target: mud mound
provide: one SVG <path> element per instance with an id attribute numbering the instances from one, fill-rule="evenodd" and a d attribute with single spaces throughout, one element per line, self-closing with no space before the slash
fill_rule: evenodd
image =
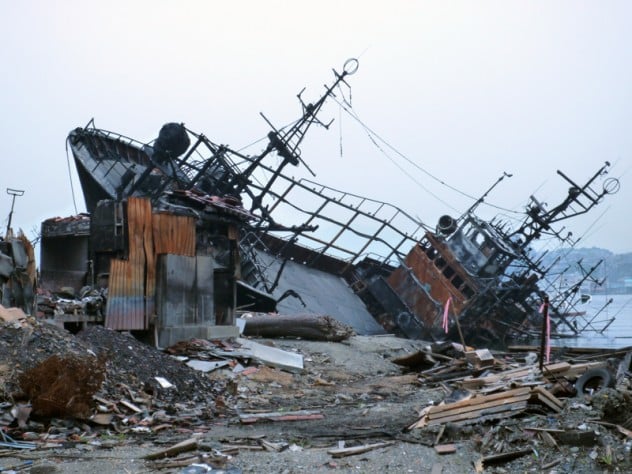
<path id="1" fill-rule="evenodd" d="M 105 376 L 104 362 L 93 357 L 87 357 L 83 359 L 76 357 L 61 357 L 54 355 L 46 360 L 36 367 L 28 370 L 19 377 L 19 384 L 27 399 L 31 401 L 33 414 L 50 417 L 63 417 L 67 416 L 76 417 L 88 417 L 93 403 L 93 397 L 100 388 Z"/>
<path id="2" fill-rule="evenodd" d="M 77 338 L 93 349 L 98 356 L 106 359 L 106 371 L 107 375 L 103 390 L 107 396 L 114 397 L 127 387 L 151 395 L 153 399 L 165 403 L 208 403 L 224 388 L 218 382 L 212 381 L 204 374 L 191 368 L 174 358 L 138 340 L 129 334 L 110 330 L 101 326 L 92 326 L 78 333 Z M 164 388 L 156 377 L 165 379 L 174 387 Z"/>
<path id="3" fill-rule="evenodd" d="M 225 386 L 222 382 L 214 381 L 172 357 L 136 339 L 131 335 L 110 330 L 100 326 L 93 326 L 75 335 L 56 326 L 30 318 L 19 323 L 7 323 L 0 325 L 0 400 L 22 399 L 26 395 L 38 410 L 47 415 L 77 414 L 86 410 L 79 401 L 85 402 L 97 388 L 99 396 L 113 400 L 132 399 L 137 395 L 165 408 L 177 406 L 173 411 L 194 405 L 210 406 Z M 156 377 L 163 378 L 173 386 L 164 388 Z"/>
<path id="4" fill-rule="evenodd" d="M 20 393 L 19 378 L 21 374 L 36 367 L 51 356 L 56 355 L 63 357 L 74 357 L 83 358 L 87 356 L 95 357 L 89 353 L 90 347 L 84 342 L 77 339 L 67 331 L 52 325 L 36 321 L 31 318 L 20 323 L 13 322 L 0 325 L 0 364 L 3 368 L 0 373 L 0 398 L 9 399 L 14 395 Z"/>

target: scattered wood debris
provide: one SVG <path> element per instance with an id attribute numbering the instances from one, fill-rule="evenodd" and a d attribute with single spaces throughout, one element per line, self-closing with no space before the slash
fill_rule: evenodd
<path id="1" fill-rule="evenodd" d="M 82 443 L 106 447 L 114 444 L 105 437 L 132 436 L 157 445 L 144 459 L 154 469 L 172 469 L 196 464 L 222 468 L 235 454 L 323 449 L 334 459 L 390 447 L 401 437 L 429 447 L 431 454 L 453 460 L 475 452 L 481 470 L 496 465 L 521 466 L 520 470 L 544 470 L 557 465 L 565 473 L 569 449 L 590 451 L 592 465 L 619 460 L 632 435 L 632 390 L 628 351 L 619 351 L 614 359 L 593 351 L 559 358 L 540 369 L 532 354 L 496 352 L 453 344 L 432 344 L 401 350 L 405 344 L 384 345 L 386 356 L 360 363 L 363 373 L 346 369 L 338 348 L 352 349 L 354 338 L 343 344 L 311 342 L 319 350 L 305 351 L 307 341 L 254 341 L 245 337 L 217 340 L 191 339 L 162 351 L 148 346 L 128 335 L 96 327 L 73 335 L 29 317 L 0 324 L 0 378 L 4 397 L 0 402 L 0 431 L 15 437 L 4 441 L 3 448 L 13 452 L 23 447 L 55 449 Z M 42 409 L 32 392 L 19 400 L 8 397 L 25 391 L 18 383 L 20 375 L 31 374 L 31 386 L 53 387 L 55 368 L 41 369 L 60 357 L 54 365 L 60 374 L 69 370 L 97 387 L 81 410 L 53 414 L 63 419 L 41 419 Z M 595 371 L 612 373 L 616 388 L 598 387 L 577 394 L 570 390 L 582 375 Z M 237 430 L 257 430 L 271 437 L 217 439 L 211 448 L 201 440 L 212 436 L 221 425 Z M 104 377 L 100 384 L 97 370 L 80 370 L 67 360 L 100 361 Z M 54 406 L 74 399 L 60 391 Z M 440 462 L 433 462 L 435 473 L 448 468 Z M 77 387 L 70 382 L 57 383 L 57 388 Z M 425 407 L 417 417 L 408 410 Z M 424 401 L 412 405 L 407 399 Z M 35 382 L 36 368 L 42 372 Z M 304 440 L 299 447 L 293 439 Z M 332 448 L 331 437 L 339 444 Z"/>
<path id="2" fill-rule="evenodd" d="M 389 446 L 395 443 L 391 441 L 389 442 L 382 442 L 351 447 L 337 448 L 331 449 L 327 451 L 332 457 L 337 458 L 366 453 L 372 450 L 381 448 Z"/>
<path id="3" fill-rule="evenodd" d="M 238 415 L 242 424 L 249 424 L 264 421 L 290 421 L 313 420 L 321 419 L 325 417 L 320 411 L 308 410 L 302 410 L 298 411 L 277 412 L 255 413 L 245 413 Z"/>
<path id="4" fill-rule="evenodd" d="M 509 417 L 526 410 L 529 402 L 538 401 L 558 413 L 564 405 L 547 391 L 540 387 L 531 388 L 523 387 L 487 395 L 480 395 L 460 401 L 428 407 L 417 422 L 410 426 L 409 429 L 418 428 L 449 423 L 459 425 L 475 423 Z"/>

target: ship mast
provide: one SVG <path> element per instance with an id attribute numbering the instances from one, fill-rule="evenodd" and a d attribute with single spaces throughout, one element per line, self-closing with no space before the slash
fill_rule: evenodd
<path id="1" fill-rule="evenodd" d="M 306 166 L 312 175 L 314 174 L 300 157 L 300 151 L 299 147 L 311 125 L 316 124 L 328 128 L 332 122 L 325 124 L 318 119 L 317 115 L 328 98 L 334 95 L 334 91 L 342 82 L 348 86 L 345 80 L 346 76 L 354 74 L 357 70 L 359 64 L 356 58 L 346 60 L 343 66 L 343 73 L 338 73 L 334 68 L 335 81 L 330 85 L 325 87 L 325 92 L 316 102 L 306 104 L 301 98 L 304 88 L 297 96 L 302 106 L 303 114 L 294 124 L 286 130 L 277 130 L 263 114 L 260 114 L 273 130 L 268 133 L 268 144 L 265 150 L 253 160 L 251 164 L 241 173 L 235 176 L 233 181 L 228 185 L 238 194 L 244 191 L 248 184 L 248 179 L 262 161 L 270 152 L 275 151 L 283 159 L 259 194 L 253 197 L 251 211 L 261 208 L 261 202 L 285 166 L 289 164 L 296 166 L 300 163 Z"/>
<path id="2" fill-rule="evenodd" d="M 604 165 L 582 186 L 578 185 L 562 172 L 558 170 L 557 173 L 568 182 L 571 186 L 565 199 L 557 206 L 549 210 L 545 210 L 545 204 L 539 202 L 534 196 L 530 197 L 531 203 L 527 208 L 527 216 L 521 227 L 512 233 L 510 237 L 515 237 L 517 245 L 524 249 L 533 241 L 541 237 L 542 233 L 550 233 L 563 240 L 571 238 L 571 233 L 564 239 L 560 236 L 560 232 L 554 232 L 551 225 L 585 213 L 597 205 L 606 194 L 613 194 L 618 191 L 620 184 L 616 178 L 609 178 L 605 180 L 601 191 L 596 190 L 594 184 L 596 179 L 607 174 L 610 163 L 606 161 Z"/>

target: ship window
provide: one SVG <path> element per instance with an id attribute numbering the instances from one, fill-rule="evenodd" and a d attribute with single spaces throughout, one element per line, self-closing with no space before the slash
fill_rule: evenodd
<path id="1" fill-rule="evenodd" d="M 463 285 L 464 281 L 460 276 L 456 275 L 452 280 L 452 284 L 453 284 L 455 288 L 460 289 L 461 285 Z"/>
<path id="2" fill-rule="evenodd" d="M 443 273 L 444 276 L 449 279 L 455 274 L 455 272 L 450 266 L 446 266 L 442 273 Z"/>
<path id="3" fill-rule="evenodd" d="M 467 285 L 462 289 L 462 293 L 467 297 L 465 298 L 470 298 L 474 295 L 474 291 L 468 286 Z"/>
<path id="4" fill-rule="evenodd" d="M 446 261 L 440 256 L 435 259 L 435 266 L 440 269 L 444 269 L 442 268 L 446 265 Z"/>
<path id="5" fill-rule="evenodd" d="M 427 255 L 431 261 L 433 259 L 437 254 L 436 250 L 430 246 L 425 249 L 426 256 Z"/>
<path id="6" fill-rule="evenodd" d="M 485 240 L 486 240 L 484 235 L 478 232 L 476 233 L 475 233 L 472 240 L 476 243 L 479 248 L 483 246 L 485 244 Z"/>

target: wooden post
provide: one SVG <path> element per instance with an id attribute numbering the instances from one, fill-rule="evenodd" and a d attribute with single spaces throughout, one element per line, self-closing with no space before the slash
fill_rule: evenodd
<path id="1" fill-rule="evenodd" d="M 461 343 L 463 347 L 463 351 L 465 352 L 467 351 L 467 347 L 465 343 L 464 337 L 462 332 L 457 313 L 456 315 L 455 313 L 454 317 L 456 324 Z"/>
<path id="2" fill-rule="evenodd" d="M 543 318 L 541 336 L 540 357 L 540 361 L 539 366 L 541 372 L 543 369 L 545 353 L 547 332 L 548 309 L 549 303 L 549 298 L 547 294 L 544 298 L 543 309 Z"/>

